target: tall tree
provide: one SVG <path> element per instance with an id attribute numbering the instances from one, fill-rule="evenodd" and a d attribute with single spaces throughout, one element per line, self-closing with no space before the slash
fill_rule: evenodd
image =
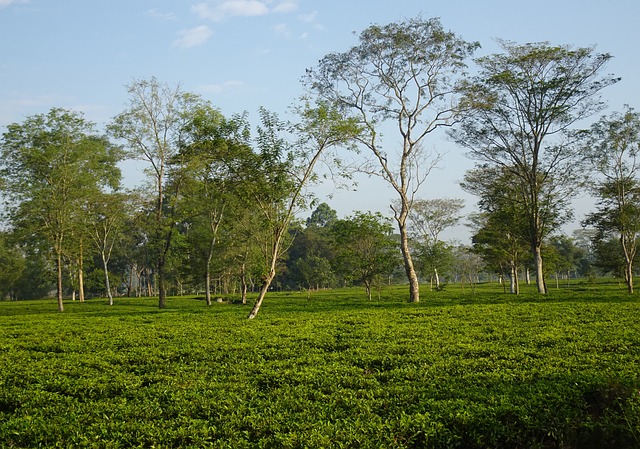
<path id="1" fill-rule="evenodd" d="M 360 43 L 346 52 L 329 54 L 320 61 L 318 67 L 308 71 L 307 83 L 319 96 L 332 102 L 357 119 L 364 129 L 357 140 L 370 150 L 374 165 L 366 171 L 381 176 L 398 194 L 397 206 L 392 207 L 400 235 L 400 244 L 409 285 L 410 301 L 419 302 L 419 283 L 410 251 L 407 221 L 414 198 L 430 171 L 439 162 L 439 156 L 426 152 L 424 144 L 428 136 L 439 128 L 451 125 L 458 121 L 464 108 L 456 89 L 456 79 L 465 69 L 465 59 L 472 55 L 479 44 L 466 42 L 453 33 L 444 30 L 438 19 L 425 20 L 418 18 L 382 26 L 372 25 L 360 34 Z M 383 143 L 382 131 L 385 126 L 395 127 L 401 139 L 400 148 L 389 152 Z"/>
<path id="2" fill-rule="evenodd" d="M 174 231 L 175 221 L 170 218 L 173 213 L 172 204 L 165 201 L 171 192 L 166 192 L 170 164 L 178 152 L 185 125 L 193 113 L 203 102 L 198 96 L 182 91 L 180 86 L 172 87 L 158 81 L 155 77 L 147 80 L 137 80 L 128 85 L 127 90 L 130 97 L 128 108 L 114 118 L 109 128 L 112 135 L 127 142 L 129 151 L 128 156 L 148 164 L 147 172 L 152 182 L 154 191 L 154 212 L 155 226 L 151 242 L 155 255 L 155 268 L 157 272 L 159 308 L 164 308 L 166 304 L 165 270 Z M 173 183 L 173 187 L 178 188 L 180 183 Z"/>
<path id="3" fill-rule="evenodd" d="M 97 136 L 93 124 L 85 120 L 81 113 L 55 108 L 48 113 L 29 117 L 23 123 L 9 125 L 2 141 L 2 165 L 0 173 L 3 191 L 8 199 L 7 210 L 11 221 L 25 239 L 40 239 L 52 253 L 56 268 L 58 309 L 63 312 L 63 256 L 67 247 L 67 241 L 82 204 L 102 188 L 119 186 L 120 172 L 117 166 L 119 151 L 104 138 Z"/>
<path id="4" fill-rule="evenodd" d="M 503 52 L 478 59 L 480 72 L 465 88 L 477 108 L 474 114 L 467 116 L 462 125 L 453 135 L 457 142 L 470 150 L 470 156 L 481 163 L 504 168 L 512 175 L 512 181 L 526 189 L 525 210 L 528 227 L 528 238 L 536 269 L 538 292 L 546 293 L 542 256 L 543 243 L 548 234 L 570 216 L 567 212 L 569 200 L 579 184 L 577 170 L 580 166 L 575 149 L 566 137 L 569 130 L 577 123 L 602 110 L 604 105 L 599 96 L 602 89 L 617 82 L 618 78 L 600 73 L 612 56 L 595 53 L 593 48 L 572 49 L 568 46 L 552 46 L 547 43 L 534 43 L 522 45 L 500 41 Z"/>
<path id="5" fill-rule="evenodd" d="M 598 179 L 594 179 L 593 191 L 598 199 L 597 211 L 587 216 L 586 223 L 594 225 L 598 232 L 597 238 L 601 240 L 609 238 L 613 235 L 617 236 L 625 263 L 625 279 L 629 293 L 634 292 L 633 273 L 633 265 L 638 249 L 638 238 L 640 238 L 640 147 L 640 115 L 628 106 L 624 113 L 615 113 L 608 117 L 604 117 L 594 124 L 587 135 L 584 147 L 585 155 Z"/>

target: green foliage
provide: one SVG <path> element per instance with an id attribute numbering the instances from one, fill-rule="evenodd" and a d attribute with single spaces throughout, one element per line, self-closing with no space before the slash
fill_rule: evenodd
<path id="1" fill-rule="evenodd" d="M 540 303 L 530 291 L 517 300 L 507 300 L 491 286 L 484 286 L 472 297 L 450 286 L 436 301 L 405 305 L 400 290 L 386 292 L 381 301 L 361 301 L 352 289 L 318 293 L 310 300 L 295 294 L 273 295 L 260 320 L 246 321 L 246 308 L 228 303 L 204 309 L 198 301 L 174 298 L 162 313 L 151 299 L 120 299 L 111 309 L 102 301 L 68 304 L 66 314 L 57 316 L 48 302 L 0 302 L 0 447 L 192 447 L 235 448 L 249 447 L 468 448 L 607 448 L 638 447 L 640 435 L 640 349 L 639 302 L 603 284 L 598 291 L 563 291 Z"/>
<path id="2" fill-rule="evenodd" d="M 389 276 L 399 263 L 399 254 L 396 240 L 392 234 L 392 225 L 379 213 L 367 213 L 357 212 L 352 216 L 335 222 L 331 229 L 336 247 L 336 256 L 334 264 L 336 270 L 345 280 L 358 282 L 365 286 L 367 296 L 371 299 L 372 285 L 377 278 Z"/>

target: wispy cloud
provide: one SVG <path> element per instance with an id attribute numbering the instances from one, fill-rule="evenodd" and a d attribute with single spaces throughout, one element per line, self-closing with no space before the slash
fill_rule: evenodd
<path id="1" fill-rule="evenodd" d="M 231 17 L 249 17 L 260 16 L 272 13 L 287 13 L 296 10 L 298 6 L 298 0 L 287 0 L 279 1 L 274 4 L 272 0 L 220 0 L 196 3 L 191 10 L 204 19 L 215 21 L 221 21 Z"/>
<path id="2" fill-rule="evenodd" d="M 13 4 L 28 3 L 29 0 L 0 0 L 0 8 L 8 7 L 9 6 Z"/>
<path id="3" fill-rule="evenodd" d="M 292 33 L 287 25 L 282 23 L 274 26 L 274 31 L 278 34 L 285 37 L 290 37 Z"/>
<path id="4" fill-rule="evenodd" d="M 147 11 L 147 15 L 152 18 L 159 21 L 172 21 L 177 20 L 175 13 L 171 12 L 164 12 L 160 11 L 154 8 Z"/>
<path id="5" fill-rule="evenodd" d="M 323 30 L 324 28 L 321 24 L 317 23 L 317 15 L 318 15 L 317 11 L 313 11 L 313 12 L 306 14 L 302 14 L 298 16 L 299 20 L 304 23 L 306 23 L 312 25 L 312 28 L 316 30 Z"/>
<path id="6" fill-rule="evenodd" d="M 207 25 L 203 25 L 188 29 L 178 32 L 178 38 L 173 43 L 173 47 L 182 48 L 189 48 L 201 45 L 207 42 L 208 40 L 213 34 L 212 30 Z"/>
<path id="7" fill-rule="evenodd" d="M 273 12 L 282 13 L 288 13 L 297 10 L 298 6 L 298 1 L 296 0 L 292 0 L 288 1 L 284 1 L 280 2 L 274 6 L 273 11 Z"/>

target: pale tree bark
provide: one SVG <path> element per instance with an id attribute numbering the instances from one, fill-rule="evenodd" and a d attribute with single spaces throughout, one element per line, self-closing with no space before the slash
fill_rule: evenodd
<path id="1" fill-rule="evenodd" d="M 288 227 L 288 221 L 280 228 L 275 230 L 274 237 L 271 247 L 271 251 L 268 255 L 269 259 L 269 268 L 262 280 L 262 285 L 257 299 L 251 311 L 248 316 L 248 319 L 253 319 L 257 316 L 265 297 L 276 275 L 276 268 L 278 260 L 280 256 L 283 235 Z"/>
<path id="2" fill-rule="evenodd" d="M 533 250 L 534 261 L 536 272 L 536 286 L 539 293 L 546 294 L 547 292 L 546 284 L 544 279 L 544 275 L 542 255 L 542 250 L 540 245 L 534 245 Z"/>
<path id="3" fill-rule="evenodd" d="M 623 232 L 620 238 L 621 243 L 623 250 L 625 261 L 625 280 L 627 287 L 628 293 L 632 294 L 634 292 L 633 269 L 633 262 L 636 253 L 635 234 L 631 236 L 625 236 Z"/>
<path id="4" fill-rule="evenodd" d="M 400 245 L 405 273 L 409 282 L 409 301 L 415 303 L 419 302 L 420 298 L 420 290 L 419 281 L 412 258 L 409 243 L 409 236 L 407 226 L 407 220 L 410 208 L 410 200 L 406 196 L 406 188 L 401 188 L 399 192 L 402 197 L 400 211 L 393 208 L 394 212 L 394 216 L 398 225 L 400 237 Z"/>
<path id="5" fill-rule="evenodd" d="M 62 268 L 63 266 L 62 255 L 60 251 L 56 256 L 57 280 L 57 297 L 58 309 L 60 312 L 64 312 L 62 281 L 63 283 L 63 272 Z"/>
<path id="6" fill-rule="evenodd" d="M 109 275 L 108 266 L 108 261 L 104 254 L 102 254 L 101 257 L 103 265 L 104 272 L 105 278 L 105 286 L 108 298 L 108 302 L 111 307 L 114 304 L 113 295 L 111 291 Z"/>
<path id="7" fill-rule="evenodd" d="M 209 307 L 212 303 L 211 296 L 211 264 L 217 240 L 218 230 L 223 217 L 223 207 L 220 210 L 212 211 L 209 216 L 210 217 L 209 222 L 210 228 L 212 235 L 209 246 L 205 266 L 205 288 L 206 290 L 205 295 L 206 303 Z"/>
<path id="8" fill-rule="evenodd" d="M 241 277 L 240 275 L 241 283 L 241 301 L 244 306 L 247 302 L 247 293 L 248 287 L 246 277 L 246 264 L 243 262 L 241 265 Z"/>
<path id="9" fill-rule="evenodd" d="M 518 295 L 520 292 L 518 274 L 518 269 L 517 265 L 515 261 L 511 261 L 510 266 L 510 293 Z"/>
<path id="10" fill-rule="evenodd" d="M 85 299 L 84 282 L 83 257 L 83 246 L 82 239 L 80 239 L 79 253 L 77 262 L 78 264 L 78 279 L 79 301 L 83 303 Z"/>

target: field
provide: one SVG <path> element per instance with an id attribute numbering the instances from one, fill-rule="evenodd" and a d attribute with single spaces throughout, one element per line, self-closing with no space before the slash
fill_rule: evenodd
<path id="1" fill-rule="evenodd" d="M 208 307 L 196 298 L 169 298 L 167 309 L 159 310 L 155 299 L 118 299 L 112 308 L 102 300 L 66 304 L 66 312 L 59 314 L 54 301 L 0 302 L 0 447 L 300 448 L 640 448 L 640 301 L 612 284 L 554 290 L 545 298 L 526 292 L 518 298 L 503 294 L 498 286 L 484 286 L 475 293 L 451 285 L 442 293 L 423 292 L 421 304 L 404 303 L 405 289 L 388 288 L 377 301 L 366 301 L 363 291 L 355 289 L 312 293 L 273 293 L 268 296 L 257 320 L 245 320 L 250 307 L 229 302 Z"/>

